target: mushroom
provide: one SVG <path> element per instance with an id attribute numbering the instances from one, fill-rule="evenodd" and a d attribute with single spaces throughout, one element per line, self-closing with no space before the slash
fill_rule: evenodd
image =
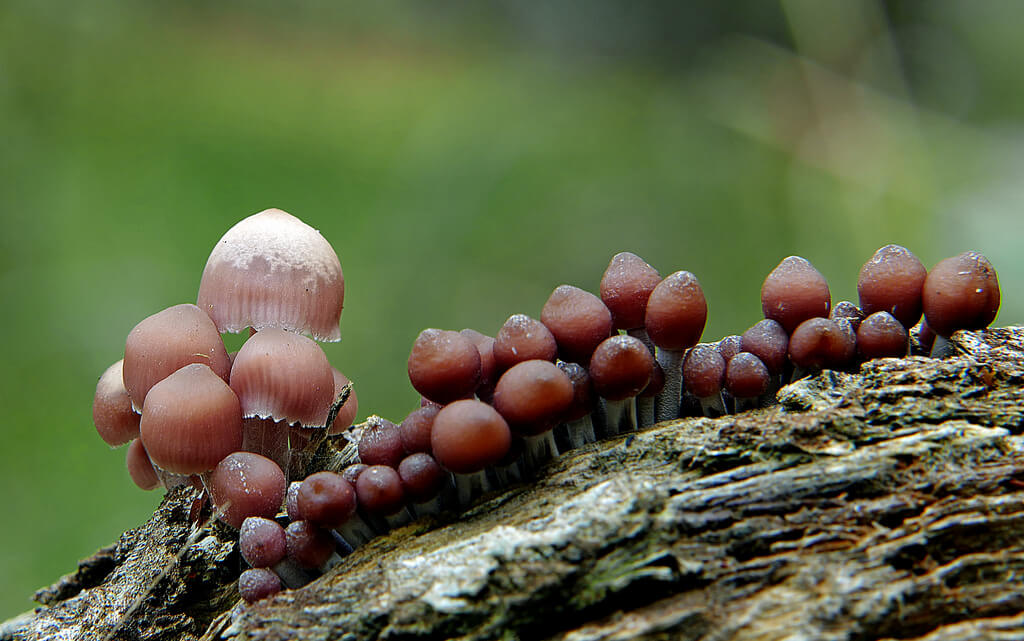
<path id="1" fill-rule="evenodd" d="M 647 335 L 645 327 L 645 312 L 649 297 L 662 279 L 658 271 L 638 256 L 630 252 L 621 252 L 612 257 L 602 277 L 600 284 L 600 298 L 611 312 L 614 329 L 624 330 L 630 335 L 642 341 L 653 354 L 654 346 Z"/>
<path id="2" fill-rule="evenodd" d="M 716 417 L 725 414 L 726 410 L 722 397 L 722 390 L 725 378 L 726 366 L 725 360 L 719 352 L 716 344 L 705 344 L 697 344 L 687 352 L 682 365 L 682 376 L 686 389 L 699 400 L 703 414 L 710 417 Z"/>
<path id="3" fill-rule="evenodd" d="M 260 516 L 269 518 L 275 515 L 282 505 L 287 489 L 287 482 L 281 468 L 269 458 L 250 452 L 235 452 L 223 458 L 205 480 L 220 520 L 237 529 L 248 516 Z"/>
<path id="4" fill-rule="evenodd" d="M 656 420 L 661 421 L 677 418 L 679 412 L 682 388 L 681 364 L 685 351 L 699 341 L 707 319 L 707 304 L 699 282 L 691 272 L 677 271 L 664 279 L 654 290 L 649 297 L 646 310 L 645 324 L 648 335 L 657 347 L 657 359 L 665 374 L 665 386 L 661 394 L 657 397 Z"/>
<path id="5" fill-rule="evenodd" d="M 329 570 L 341 560 L 337 552 L 335 540 L 329 531 L 307 520 L 291 522 L 285 530 L 287 555 L 288 560 L 300 568 L 307 570 L 314 570 L 323 573 Z"/>
<path id="6" fill-rule="evenodd" d="M 972 330 L 985 328 L 996 318 L 1000 303 L 1000 291 L 996 272 L 987 258 L 976 252 L 965 252 L 955 256 L 942 260 L 928 273 L 923 290 L 923 305 L 926 322 L 937 337 L 932 349 L 932 357 L 943 356 L 953 352 L 949 339 L 955 331 L 962 329 Z"/>
<path id="7" fill-rule="evenodd" d="M 398 427 L 400 439 L 406 453 L 431 452 L 431 433 L 434 420 L 441 409 L 434 406 L 424 406 L 410 412 Z"/>
<path id="8" fill-rule="evenodd" d="M 764 319 L 747 330 L 741 337 L 741 349 L 758 357 L 767 368 L 772 379 L 767 395 L 781 387 L 786 377 L 786 371 L 788 364 L 789 336 L 781 324 L 774 320 Z"/>
<path id="9" fill-rule="evenodd" d="M 308 583 L 312 577 L 309 573 L 290 562 L 287 558 L 286 532 L 284 528 L 274 520 L 263 517 L 253 516 L 245 519 L 239 529 L 239 549 L 243 558 L 251 567 L 271 569 L 288 588 L 298 588 Z"/>
<path id="10" fill-rule="evenodd" d="M 840 301 L 833 306 L 828 317 L 832 320 L 845 320 L 849 322 L 854 332 L 856 332 L 865 317 L 865 313 L 856 305 L 849 301 Z"/>
<path id="11" fill-rule="evenodd" d="M 595 389 L 605 401 L 605 429 L 607 434 L 614 435 L 624 431 L 633 431 L 637 430 L 636 405 L 634 400 L 638 394 L 646 388 L 652 378 L 655 361 L 649 349 L 637 338 L 627 335 L 617 335 L 605 339 L 595 350 L 590 360 L 589 373 Z"/>
<path id="12" fill-rule="evenodd" d="M 441 409 L 434 421 L 431 437 L 433 456 L 443 467 L 454 473 L 459 505 L 463 507 L 467 506 L 475 494 L 490 491 L 490 486 L 484 473 L 485 468 L 501 461 L 508 451 L 511 443 L 511 433 L 507 423 L 494 408 L 480 401 L 469 399 L 454 402 Z"/>
<path id="13" fill-rule="evenodd" d="M 862 267 L 859 274 L 857 288 L 861 308 L 865 317 L 880 311 L 886 311 L 908 330 L 920 320 L 922 312 L 922 291 L 927 275 L 927 271 L 919 259 L 906 248 L 899 245 L 890 244 L 879 249 Z"/>
<path id="14" fill-rule="evenodd" d="M 405 496 L 409 499 L 417 517 L 437 513 L 441 510 L 441 493 L 449 476 L 429 453 L 417 452 L 405 457 L 399 464 L 397 469 Z"/>
<path id="15" fill-rule="evenodd" d="M 721 338 L 716 345 L 717 350 L 727 364 L 734 356 L 742 351 L 742 336 L 738 335 L 732 335 Z"/>
<path id="16" fill-rule="evenodd" d="M 789 256 L 782 261 L 766 278 L 762 286 L 761 293 L 762 308 L 765 318 L 778 321 L 787 333 L 791 333 L 805 320 L 816 317 L 828 317 L 831 299 L 827 281 L 806 259 L 796 256 Z"/>
<path id="17" fill-rule="evenodd" d="M 497 333 L 493 347 L 493 354 L 497 371 L 501 374 L 520 362 L 537 359 L 554 362 L 558 353 L 558 347 L 554 335 L 543 323 L 524 314 L 511 315 Z"/>
<path id="18" fill-rule="evenodd" d="M 849 344 L 847 337 L 836 321 L 825 318 L 811 318 L 799 325 L 789 339 L 789 357 L 796 368 L 793 375 L 793 381 L 831 367 L 849 358 L 849 351 L 854 347 Z"/>
<path id="19" fill-rule="evenodd" d="M 459 333 L 470 340 L 477 348 L 481 361 L 481 367 L 480 382 L 476 392 L 477 397 L 485 402 L 489 402 L 492 396 L 499 372 L 497 368 L 493 349 L 496 339 L 469 328 L 463 328 Z"/>
<path id="20" fill-rule="evenodd" d="M 908 354 L 909 344 L 908 333 L 904 325 L 886 311 L 879 311 L 868 316 L 860 325 L 857 331 L 857 346 L 861 355 L 865 360 L 888 357 L 903 357 Z"/>
<path id="21" fill-rule="evenodd" d="M 357 504 L 357 497 L 354 485 L 341 474 L 329 471 L 321 471 L 311 475 L 301 482 L 296 498 L 298 512 L 302 520 L 308 520 L 320 526 L 337 531 L 350 547 L 356 548 L 373 538 L 374 532 L 356 512 Z"/>
<path id="22" fill-rule="evenodd" d="M 599 298 L 584 290 L 570 285 L 561 285 L 552 292 L 542 309 L 540 320 L 549 329 L 556 339 L 559 355 L 563 360 L 588 365 L 590 357 L 594 350 L 603 340 L 612 334 L 612 320 L 610 311 Z"/>
<path id="23" fill-rule="evenodd" d="M 251 604 L 280 592 L 282 587 L 280 578 L 271 570 L 264 568 L 249 568 L 241 573 L 238 580 L 238 591 L 242 599 Z"/>
<path id="24" fill-rule="evenodd" d="M 759 399 L 768 391 L 770 384 L 770 375 L 768 369 L 758 357 L 748 352 L 741 352 L 728 361 L 725 374 L 725 387 L 734 399 L 736 412 L 758 407 Z"/>
<path id="25" fill-rule="evenodd" d="M 383 465 L 393 467 L 397 467 L 406 454 L 399 427 L 392 422 L 379 416 L 373 415 L 367 419 L 366 426 L 359 437 L 358 450 L 360 461 L 368 465 Z"/>
<path id="26" fill-rule="evenodd" d="M 559 455 L 552 431 L 573 401 L 573 387 L 567 376 L 551 362 L 540 360 L 530 360 L 517 364 L 503 374 L 496 385 L 493 403 L 494 408 L 506 421 L 510 430 L 525 439 L 525 449 L 523 454 L 524 472 L 530 474 L 548 460 Z"/>
<path id="27" fill-rule="evenodd" d="M 406 498 L 401 479 L 397 471 L 392 467 L 385 465 L 371 465 L 358 476 L 355 487 L 360 509 L 373 519 L 384 519 L 389 527 L 394 528 L 409 522 L 409 513 L 405 510 Z"/>
<path id="28" fill-rule="evenodd" d="M 251 328 L 260 330 L 271 327 L 310 334 L 317 340 L 332 342 L 340 340 L 339 322 L 344 298 L 344 279 L 339 259 L 331 246 L 317 231 L 294 216 L 278 209 L 268 209 L 243 219 L 227 231 L 214 247 L 204 269 L 199 288 L 197 304 L 212 318 L 220 332 L 239 332 Z"/>
<path id="29" fill-rule="evenodd" d="M 430 328 L 423 330 L 414 342 L 408 361 L 408 375 L 413 387 L 425 398 L 442 405 L 472 396 L 479 385 L 482 371 L 480 352 L 472 341 L 458 332 Z"/>
<path id="30" fill-rule="evenodd" d="M 573 399 L 562 418 L 566 425 L 567 437 L 571 448 L 577 448 L 597 440 L 592 418 L 592 414 L 595 404 L 595 398 L 592 381 L 586 368 L 576 363 L 558 361 L 556 365 L 568 378 L 572 386 L 573 392 Z"/>
<path id="31" fill-rule="evenodd" d="M 135 484 L 141 489 L 148 491 L 154 489 L 160 485 L 160 480 L 141 441 L 137 439 L 129 444 L 126 453 L 126 466 L 130 476 Z"/>
<path id="32" fill-rule="evenodd" d="M 119 446 L 138 438 L 140 415 L 133 410 L 131 400 L 124 386 L 122 373 L 124 360 L 122 359 L 108 367 L 101 376 L 97 384 L 92 407 L 92 413 L 94 424 L 101 438 L 109 445 L 113 447 Z"/>

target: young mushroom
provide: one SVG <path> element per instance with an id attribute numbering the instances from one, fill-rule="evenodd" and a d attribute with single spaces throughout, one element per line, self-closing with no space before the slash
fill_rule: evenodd
<path id="1" fill-rule="evenodd" d="M 97 383 L 92 409 L 93 421 L 99 435 L 108 445 L 115 447 L 128 443 L 139 436 L 140 415 L 133 410 L 131 400 L 124 386 L 122 373 L 123 358 L 106 369 Z"/>
<path id="2" fill-rule="evenodd" d="M 489 402 L 493 394 L 495 384 L 500 373 L 497 367 L 494 354 L 495 339 L 470 328 L 463 328 L 459 333 L 471 341 L 477 348 L 481 361 L 481 367 L 480 382 L 476 392 L 477 397 L 484 402 Z"/>
<path id="3" fill-rule="evenodd" d="M 557 342 L 559 355 L 563 360 L 587 366 L 594 349 L 612 333 L 612 320 L 611 313 L 601 300 L 589 292 L 570 285 L 561 285 L 554 290 L 545 303 L 542 310 L 540 320 L 550 330 Z"/>
<path id="4" fill-rule="evenodd" d="M 586 368 L 576 363 L 560 361 L 555 365 L 568 377 L 573 389 L 573 399 L 563 415 L 562 420 L 566 426 L 566 436 L 571 448 L 579 448 L 586 444 L 595 442 L 597 438 L 592 415 L 596 402 L 592 381 Z"/>
<path id="5" fill-rule="evenodd" d="M 409 379 L 415 389 L 425 398 L 442 405 L 472 396 L 480 384 L 482 368 L 480 352 L 472 341 L 458 332 L 431 328 L 423 330 L 414 342 L 407 364 Z"/>
<path id="6" fill-rule="evenodd" d="M 140 439 L 136 439 L 129 444 L 126 453 L 126 467 L 133 482 L 141 489 L 148 491 L 154 489 L 160 485 L 160 480 Z"/>
<path id="7" fill-rule="evenodd" d="M 955 331 L 963 329 L 970 330 L 985 328 L 996 318 L 1000 303 L 1000 290 L 996 271 L 986 257 L 976 252 L 965 252 L 956 256 L 941 260 L 928 274 L 923 287 L 923 305 L 926 322 L 937 337 L 932 349 L 932 357 L 943 356 L 953 352 L 949 339 Z"/>
<path id="8" fill-rule="evenodd" d="M 718 350 L 716 344 L 699 344 L 688 350 L 682 365 L 683 381 L 687 390 L 699 400 L 704 415 L 710 417 L 716 417 L 727 413 L 723 402 L 722 393 L 725 378 L 726 362 Z"/>
<path id="9" fill-rule="evenodd" d="M 245 519 L 239 529 L 239 550 L 244 560 L 253 568 L 265 568 L 273 571 L 288 588 L 298 588 L 308 583 L 312 578 L 309 573 L 291 563 L 287 558 L 286 532 L 284 528 L 274 520 L 265 517 L 253 516 Z"/>
<path id="10" fill-rule="evenodd" d="M 573 387 L 567 376 L 553 363 L 542 360 L 531 360 L 517 364 L 502 375 L 496 387 L 493 402 L 494 409 L 504 418 L 512 432 L 524 437 L 526 447 L 523 455 L 524 471 L 529 475 L 544 463 L 559 454 L 552 431 L 561 419 L 573 400 Z"/>
<path id="11" fill-rule="evenodd" d="M 499 375 L 520 362 L 537 359 L 554 362 L 558 353 L 558 347 L 554 335 L 543 323 L 524 314 L 514 314 L 508 318 L 496 335 L 493 350 L 496 369 Z"/>
<path id="12" fill-rule="evenodd" d="M 251 452 L 234 452 L 221 460 L 205 480 L 221 521 L 237 529 L 249 516 L 273 517 L 281 507 L 285 497 L 287 485 L 284 474 L 278 465 L 270 459 Z"/>
<path id="13" fill-rule="evenodd" d="M 894 357 L 903 357 L 908 354 L 909 346 L 908 332 L 904 325 L 886 311 L 879 311 L 868 316 L 860 325 L 857 331 L 857 346 L 863 359 L 868 360 L 877 358 Z"/>
<path id="14" fill-rule="evenodd" d="M 367 542 L 374 536 L 374 532 L 356 512 L 357 504 L 357 497 L 354 485 L 340 474 L 329 471 L 321 471 L 308 476 L 300 485 L 296 497 L 297 513 L 301 520 L 307 520 L 320 526 L 337 531 L 350 547 L 355 548 Z"/>
<path id="15" fill-rule="evenodd" d="M 371 465 L 358 476 L 355 487 L 359 508 L 374 520 L 383 519 L 390 528 L 399 527 L 409 521 L 409 515 L 405 509 L 406 499 L 401 478 L 395 468 L 385 465 Z"/>
<path id="16" fill-rule="evenodd" d="M 789 343 L 790 337 L 779 322 L 769 319 L 763 319 L 747 330 L 741 337 L 741 351 L 749 352 L 758 357 L 767 368 L 772 379 L 767 395 L 781 387 L 787 375 Z"/>
<path id="17" fill-rule="evenodd" d="M 418 408 L 409 413 L 398 427 L 399 436 L 404 449 L 407 453 L 431 452 L 431 433 L 434 420 L 441 409 L 432 405 Z"/>
<path id="18" fill-rule="evenodd" d="M 793 375 L 793 381 L 818 372 L 847 359 L 851 348 L 847 337 L 836 322 L 826 318 L 812 318 L 799 325 L 789 339 L 789 357 L 796 368 Z"/>
<path id="19" fill-rule="evenodd" d="M 629 335 L 642 341 L 653 354 L 654 346 L 647 335 L 645 327 L 645 312 L 650 295 L 662 280 L 658 271 L 638 256 L 630 252 L 621 252 L 612 257 L 602 277 L 600 284 L 600 298 L 611 312 L 614 329 L 625 330 Z"/>
<path id="20" fill-rule="evenodd" d="M 908 330 L 920 320 L 922 312 L 922 291 L 927 275 L 927 271 L 919 259 L 906 248 L 899 245 L 890 244 L 879 249 L 861 268 L 858 279 L 857 288 L 861 308 L 865 317 L 880 311 L 886 311 Z"/>
<path id="21" fill-rule="evenodd" d="M 770 376 L 767 368 L 758 357 L 748 352 L 741 352 L 727 362 L 725 377 L 725 387 L 734 399 L 736 412 L 758 407 L 759 399 L 768 391 L 770 384 Z"/>
<path id="22" fill-rule="evenodd" d="M 828 317 L 832 320 L 845 320 L 850 323 L 852 330 L 856 332 L 860 324 L 865 319 L 865 313 L 856 305 L 849 301 L 840 301 L 833 306 Z"/>
<path id="23" fill-rule="evenodd" d="M 290 523 L 285 530 L 286 538 L 287 559 L 292 563 L 302 569 L 325 573 L 341 560 L 337 552 L 336 542 L 330 531 L 307 520 L 301 520 Z"/>
<path id="24" fill-rule="evenodd" d="M 269 597 L 280 592 L 282 587 L 280 578 L 271 570 L 264 568 L 249 568 L 242 572 L 238 580 L 238 591 L 242 599 L 251 604 Z"/>
<path id="25" fill-rule="evenodd" d="M 766 278 L 762 286 L 761 293 L 762 308 L 765 318 L 778 321 L 786 332 L 791 334 L 804 320 L 816 317 L 827 317 L 829 313 L 831 298 L 827 282 L 818 270 L 806 259 L 796 256 L 789 256 L 779 263 Z"/>
<path id="26" fill-rule="evenodd" d="M 368 418 L 359 440 L 358 447 L 359 458 L 361 462 L 371 466 L 378 465 L 397 467 L 406 454 L 405 448 L 399 427 L 392 422 L 379 416 L 373 415 Z"/>
<path id="27" fill-rule="evenodd" d="M 431 435 L 432 451 L 437 462 L 453 473 L 457 488 L 459 505 L 463 507 L 468 506 L 474 495 L 490 491 L 490 486 L 484 473 L 484 469 L 501 461 L 509 450 L 511 439 L 511 433 L 507 423 L 493 407 L 479 401 L 468 399 L 456 401 L 444 407 L 435 418 Z"/>
<path id="28" fill-rule="evenodd" d="M 636 404 L 634 400 L 647 386 L 652 378 L 655 361 L 648 348 L 638 339 L 628 335 L 616 335 L 605 340 L 595 349 L 590 362 L 589 372 L 595 390 L 605 401 L 605 434 L 614 435 L 624 431 L 635 431 L 637 427 Z"/>
<path id="29" fill-rule="evenodd" d="M 449 477 L 431 454 L 423 452 L 417 452 L 405 457 L 399 464 L 397 469 L 405 495 L 413 505 L 411 506 L 417 516 L 440 513 L 441 505 L 441 493 Z"/>

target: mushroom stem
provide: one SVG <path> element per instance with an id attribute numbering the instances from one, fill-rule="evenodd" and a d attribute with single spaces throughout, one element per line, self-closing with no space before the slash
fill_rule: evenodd
<path id="1" fill-rule="evenodd" d="M 654 424 L 655 420 L 655 397 L 643 397 L 641 396 L 636 398 L 636 408 L 638 424 L 639 427 L 646 427 Z"/>
<path id="2" fill-rule="evenodd" d="M 345 541 L 348 545 L 354 549 L 366 543 L 377 535 L 373 530 L 357 512 L 351 516 L 345 523 L 334 529 Z"/>
<path id="3" fill-rule="evenodd" d="M 538 435 L 524 436 L 523 467 L 526 475 L 532 475 L 546 463 L 551 460 L 558 457 L 559 453 L 552 430 L 548 430 Z"/>
<path id="4" fill-rule="evenodd" d="M 593 443 L 597 440 L 591 415 L 589 414 L 581 418 L 570 421 L 566 424 L 567 433 L 570 444 L 573 449 L 579 448 L 589 443 Z"/>
<path id="5" fill-rule="evenodd" d="M 712 418 L 716 418 L 724 415 L 727 413 L 721 392 L 705 397 L 699 397 L 700 405 L 705 416 Z"/>
<path id="6" fill-rule="evenodd" d="M 422 518 L 428 516 L 439 514 L 443 508 L 443 492 L 424 502 L 411 505 L 408 509 L 413 512 L 416 518 Z"/>
<path id="7" fill-rule="evenodd" d="M 955 346 L 950 339 L 936 334 L 929 356 L 932 358 L 941 359 L 949 358 L 956 355 L 957 351 Z"/>
<path id="8" fill-rule="evenodd" d="M 651 340 L 645 327 L 640 327 L 627 330 L 628 335 L 641 341 L 650 351 L 653 357 L 656 352 L 655 345 Z"/>
<path id="9" fill-rule="evenodd" d="M 624 432 L 637 430 L 636 407 L 633 397 L 625 399 L 619 400 L 602 399 L 605 406 L 607 415 L 606 424 L 606 434 L 610 436 L 617 435 Z"/>
<path id="10" fill-rule="evenodd" d="M 469 506 L 473 499 L 486 493 L 492 489 L 486 474 L 486 470 L 478 470 L 480 471 L 464 474 L 453 474 L 455 482 L 458 505 L 461 509 Z"/>
<path id="11" fill-rule="evenodd" d="M 499 483 L 503 488 L 523 481 L 523 476 L 522 469 L 517 459 L 505 465 L 496 465 L 493 469 Z"/>
<path id="12" fill-rule="evenodd" d="M 656 398 L 656 420 L 659 422 L 673 419 L 678 417 L 681 398 L 682 382 L 681 365 L 685 350 L 672 350 L 659 348 L 657 352 L 657 360 L 665 375 L 665 384 L 663 390 Z"/>
<path id="13" fill-rule="evenodd" d="M 313 574 L 304 570 L 286 558 L 269 568 L 280 578 L 284 585 L 290 589 L 295 589 L 303 586 L 311 582 L 314 578 Z"/>

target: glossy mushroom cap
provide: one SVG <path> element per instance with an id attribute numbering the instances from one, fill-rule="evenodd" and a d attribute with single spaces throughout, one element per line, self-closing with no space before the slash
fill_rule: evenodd
<path id="1" fill-rule="evenodd" d="M 928 272 L 919 259 L 906 248 L 898 245 L 890 244 L 878 249 L 870 260 L 864 264 L 860 271 L 857 288 L 861 308 L 866 316 L 881 311 L 888 312 L 908 329 L 920 320 L 922 311 L 922 289 Z"/>
<path id="2" fill-rule="evenodd" d="M 139 488 L 148 491 L 154 489 L 160 485 L 158 476 L 141 441 L 136 438 L 128 447 L 126 453 L 126 466 L 133 481 Z"/>
<path id="3" fill-rule="evenodd" d="M 823 276 L 806 259 L 795 256 L 785 258 L 766 278 L 761 289 L 762 308 L 765 318 L 776 320 L 781 324 L 787 333 L 792 333 L 800 323 L 810 318 L 828 316 L 831 300 L 828 284 Z"/>
<path id="4" fill-rule="evenodd" d="M 262 517 L 248 517 L 242 523 L 239 533 L 239 549 L 244 560 L 251 566 L 255 568 L 268 568 L 275 565 L 286 557 L 286 538 L 284 528 L 274 520 Z"/>
<path id="5" fill-rule="evenodd" d="M 701 287 L 697 279 L 692 273 L 685 271 L 678 271 L 663 279 L 652 292 L 647 303 L 645 322 L 646 330 L 653 343 L 660 348 L 675 351 L 681 351 L 691 347 L 699 341 L 705 325 L 707 316 L 707 304 Z"/>
<path id="6" fill-rule="evenodd" d="M 987 327 L 996 317 L 1000 303 L 1000 291 L 996 272 L 990 262 L 982 255 L 976 252 L 965 252 L 960 255 L 942 260 L 931 271 L 926 278 L 923 290 L 923 307 L 928 326 L 939 336 L 947 338 L 960 329 L 981 329 Z"/>
<path id="7" fill-rule="evenodd" d="M 808 370 L 830 368 L 848 358 L 850 348 L 847 337 L 835 321 L 824 318 L 812 318 L 799 325 L 790 338 L 789 345 L 789 356 L 794 365 Z"/>
<path id="8" fill-rule="evenodd" d="M 688 351 L 682 365 L 683 380 L 687 390 L 699 398 L 711 397 L 721 392 L 724 381 L 726 366 L 724 359 L 713 344 L 699 344 Z"/>
<path id="9" fill-rule="evenodd" d="M 460 334 L 467 338 L 477 347 L 481 361 L 481 369 L 480 382 L 476 392 L 477 396 L 482 400 L 488 402 L 491 396 L 499 374 L 495 360 L 494 350 L 495 339 L 470 328 L 460 330 Z"/>
<path id="10" fill-rule="evenodd" d="M 327 471 L 321 471 L 311 475 L 302 482 L 297 495 L 297 506 L 302 518 L 327 528 L 336 528 L 347 522 L 357 510 L 356 495 L 353 486 L 338 473 Z"/>
<path id="11" fill-rule="evenodd" d="M 639 397 L 655 397 L 663 391 L 665 384 L 665 375 L 664 371 L 659 363 L 655 361 L 651 379 L 647 386 L 640 392 Z"/>
<path id="12" fill-rule="evenodd" d="M 360 461 L 368 465 L 384 465 L 396 467 L 406 454 L 399 428 L 392 422 L 377 416 L 370 416 L 367 421 L 367 426 L 363 431 L 358 444 L 358 449 Z"/>
<path id="13" fill-rule="evenodd" d="M 717 350 L 727 364 L 734 356 L 742 351 L 742 337 L 739 335 L 731 335 L 723 338 L 717 343 Z"/>
<path id="14" fill-rule="evenodd" d="M 855 332 L 865 317 L 865 314 L 859 307 L 848 301 L 841 301 L 833 306 L 828 317 L 832 320 L 838 320 L 842 319 L 848 321 Z"/>
<path id="15" fill-rule="evenodd" d="M 510 448 L 511 434 L 507 423 L 493 407 L 476 400 L 458 400 L 444 407 L 435 418 L 431 438 L 433 455 L 442 466 L 457 474 L 470 474 L 501 461 Z"/>
<path id="16" fill-rule="evenodd" d="M 435 497 L 441 490 L 446 479 L 446 473 L 431 455 L 427 453 L 419 452 L 411 455 L 402 460 L 397 469 L 405 495 L 414 503 L 422 503 Z"/>
<path id="17" fill-rule="evenodd" d="M 748 352 L 741 352 L 728 362 L 725 374 L 725 386 L 728 392 L 735 398 L 754 398 L 767 392 L 770 384 L 770 375 L 768 369 L 760 359 Z"/>
<path id="18" fill-rule="evenodd" d="M 231 365 L 221 338 L 212 320 L 195 305 L 180 303 L 148 317 L 136 325 L 129 334 L 126 340 L 123 368 L 123 382 L 136 410 L 141 409 L 148 391 L 157 383 L 189 363 L 201 363 L 209 366 L 218 376 L 227 381 Z"/>
<path id="19" fill-rule="evenodd" d="M 251 604 L 269 597 L 281 591 L 282 585 L 279 577 L 271 570 L 264 568 L 249 568 L 242 572 L 238 580 L 238 589 L 240 597 L 248 603 Z"/>
<path id="20" fill-rule="evenodd" d="M 227 456 L 214 468 L 207 481 L 214 503 L 221 512 L 220 520 L 237 529 L 247 517 L 253 516 L 273 517 L 282 505 L 286 494 L 287 482 L 281 468 L 272 460 L 252 452 L 236 452 Z"/>
<path id="21" fill-rule="evenodd" d="M 652 378 L 655 361 L 649 350 L 639 339 L 626 335 L 616 335 L 605 340 L 597 347 L 592 356 L 589 371 L 595 389 L 601 397 L 615 401 L 633 398 L 646 388 Z"/>
<path id="22" fill-rule="evenodd" d="M 441 409 L 433 406 L 425 406 L 417 409 L 409 413 L 399 426 L 399 435 L 406 453 L 431 452 L 431 433 L 434 420 Z"/>
<path id="23" fill-rule="evenodd" d="M 286 540 L 287 557 L 299 567 L 307 569 L 320 569 L 336 551 L 334 539 L 328 530 L 320 527 L 307 520 L 291 522 L 285 530 Z"/>
<path id="24" fill-rule="evenodd" d="M 741 349 L 758 357 L 773 375 L 782 373 L 785 367 L 788 353 L 790 337 L 779 322 L 769 319 L 763 319 L 747 330 L 741 337 Z"/>
<path id="25" fill-rule="evenodd" d="M 227 384 L 206 365 L 190 364 L 178 370 L 154 386 L 147 395 L 140 424 L 140 437 L 153 464 L 169 472 L 185 475 L 202 473 L 213 469 L 224 457 L 240 448 L 242 443 L 242 417 L 238 398 Z"/>
<path id="26" fill-rule="evenodd" d="M 590 356 L 599 343 L 612 334 L 612 320 L 611 313 L 601 300 L 589 292 L 570 285 L 561 285 L 554 290 L 543 306 L 540 320 L 553 334 L 558 345 L 559 355 L 564 361 L 577 362 L 584 365 L 589 363 Z"/>
<path id="27" fill-rule="evenodd" d="M 517 364 L 502 375 L 496 387 L 493 402 L 494 409 L 504 418 L 511 430 L 520 435 L 539 435 L 549 430 L 560 421 L 573 400 L 573 387 L 567 376 L 551 362 L 540 360 L 531 360 Z M 435 421 L 435 432 L 441 415 Z"/>
<path id="28" fill-rule="evenodd" d="M 645 312 L 649 296 L 662 280 L 658 271 L 638 256 L 630 252 L 621 252 L 613 256 L 603 275 L 600 285 L 600 298 L 611 312 L 614 328 L 627 330 L 644 327 Z"/>
<path id="29" fill-rule="evenodd" d="M 337 414 L 334 421 L 329 427 L 329 435 L 335 435 L 343 432 L 352 425 L 358 412 L 358 400 L 355 388 L 353 387 L 348 398 Z M 344 387 L 351 382 L 342 372 L 332 367 L 332 372 L 334 380 L 334 397 L 332 404 L 340 395 Z"/>
<path id="30" fill-rule="evenodd" d="M 508 318 L 495 337 L 493 353 L 497 370 L 503 372 L 523 361 L 536 359 L 554 362 L 558 353 L 558 347 L 554 335 L 543 323 L 524 314 L 514 314 Z"/>
<path id="31" fill-rule="evenodd" d="M 480 382 L 482 367 L 479 350 L 473 342 L 458 332 L 431 328 L 423 330 L 414 342 L 408 361 L 408 371 L 409 379 L 416 391 L 428 399 L 443 405 L 459 399 L 467 398 L 473 395 Z"/>
<path id="32" fill-rule="evenodd" d="M 358 476 L 355 488 L 360 508 L 371 514 L 375 514 L 385 516 L 395 514 L 405 506 L 405 496 L 400 476 L 394 468 L 381 465 L 371 465 Z"/>
<path id="33" fill-rule="evenodd" d="M 869 315 L 860 325 L 857 331 L 857 345 L 862 356 L 867 359 L 890 357 L 903 357 L 907 355 L 909 340 L 908 332 L 903 324 L 887 312 L 881 311 Z"/>
<path id="34" fill-rule="evenodd" d="M 592 412 L 597 400 L 593 387 L 592 381 L 586 368 L 576 363 L 559 361 L 556 365 L 568 378 L 572 385 L 573 393 L 573 399 L 563 415 L 562 421 L 571 421 L 583 418 Z"/>
<path id="35" fill-rule="evenodd" d="M 243 219 L 226 232 L 211 252 L 202 275 L 197 303 L 213 320 L 220 332 L 239 332 L 251 328 L 260 330 L 271 327 L 309 334 L 318 340 L 334 342 L 340 340 L 339 322 L 344 298 L 344 280 L 337 254 L 319 232 L 292 215 L 277 209 L 269 209 Z"/>
<path id="36" fill-rule="evenodd" d="M 324 427 L 329 409 L 334 400 L 335 381 L 333 371 L 323 351 L 317 343 L 302 335 L 274 328 L 267 328 L 250 337 L 238 352 L 231 370 L 230 385 L 238 396 L 244 417 L 268 418 L 309 427 Z"/>
<path id="37" fill-rule="evenodd" d="M 123 359 L 109 366 L 101 376 L 97 384 L 92 409 L 93 421 L 98 433 L 107 444 L 115 447 L 128 443 L 139 436 L 140 415 L 133 410 L 131 400 L 124 386 L 122 374 Z"/>

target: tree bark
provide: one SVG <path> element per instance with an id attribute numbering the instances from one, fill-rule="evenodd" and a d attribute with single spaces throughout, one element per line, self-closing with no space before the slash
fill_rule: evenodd
<path id="1" fill-rule="evenodd" d="M 779 406 L 716 419 L 681 419 L 565 453 L 533 482 L 497 493 L 464 513 L 417 521 L 357 550 L 332 571 L 307 586 L 249 606 L 239 603 L 233 583 L 242 566 L 231 530 L 201 522 L 194 491 L 182 488 L 170 494 L 150 520 L 37 596 L 47 605 L 0 627 L 0 639 L 555 639 L 559 640 L 674 639 L 928 640 L 1024 639 L 1024 384 L 1024 328 L 958 333 L 954 359 L 885 359 L 866 363 L 856 375 L 828 372 L 782 389 Z"/>

